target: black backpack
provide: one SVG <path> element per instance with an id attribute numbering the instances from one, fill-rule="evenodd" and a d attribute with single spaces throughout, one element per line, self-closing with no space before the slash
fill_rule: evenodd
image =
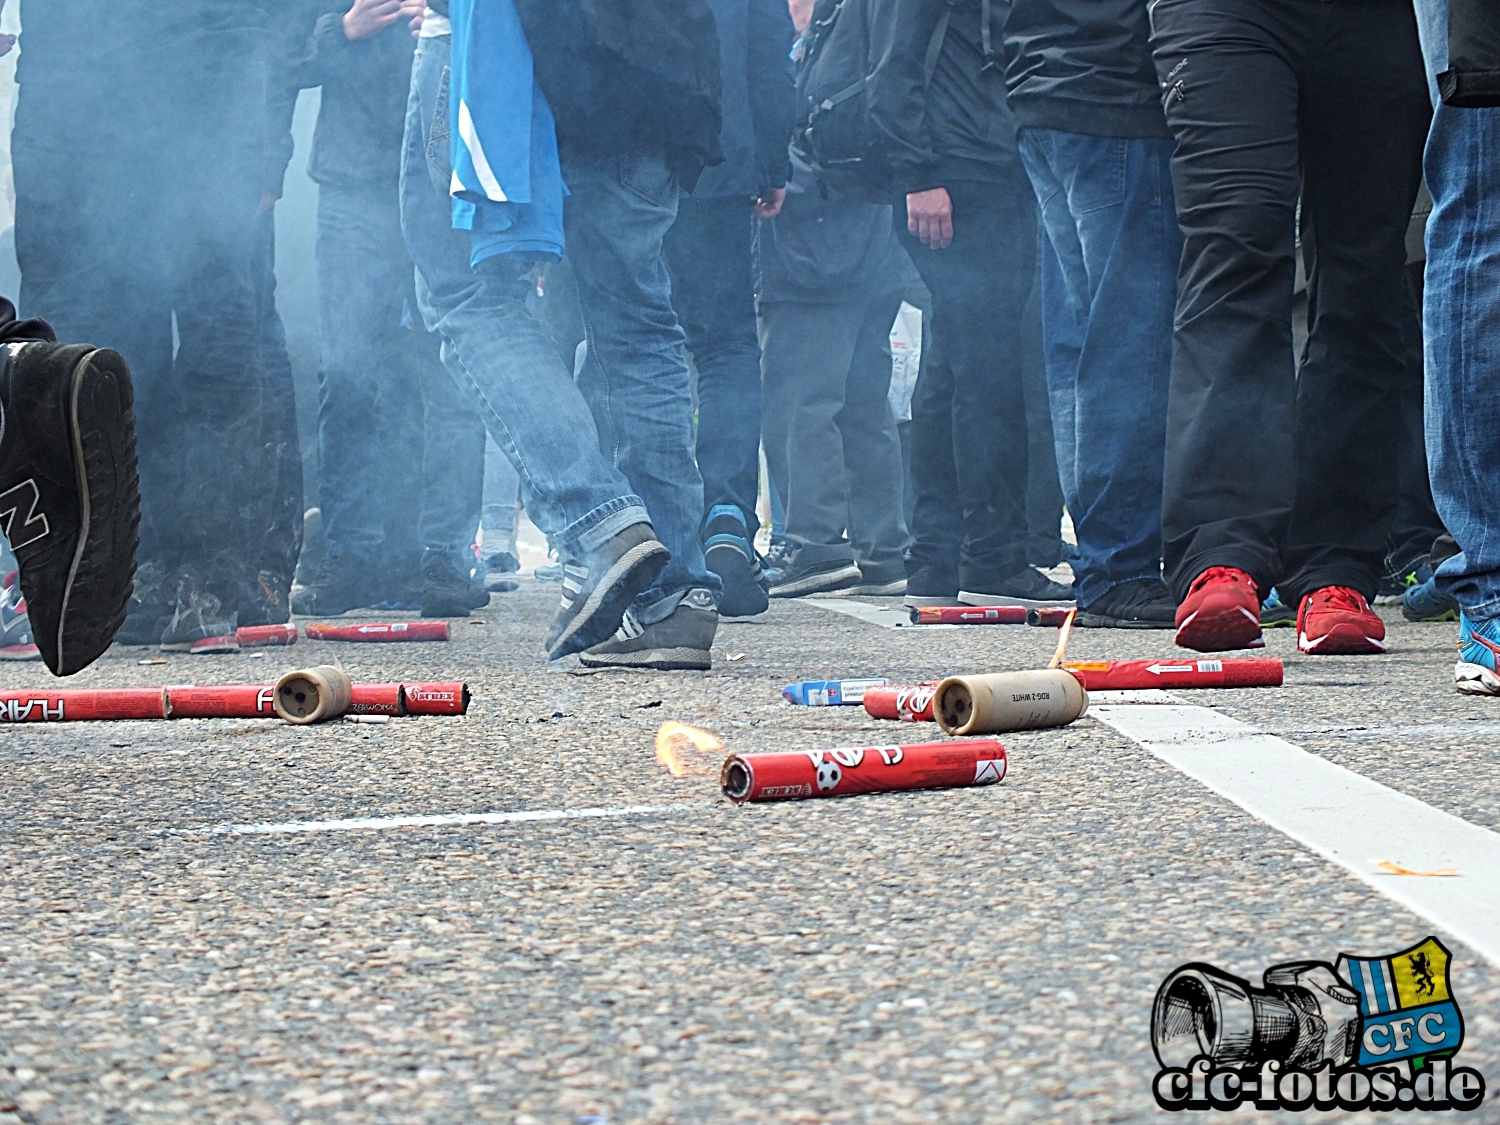
<path id="1" fill-rule="evenodd" d="M 811 22 L 803 38 L 796 82 L 798 113 L 791 146 L 829 188 L 859 199 L 881 204 L 892 202 L 889 171 L 868 125 L 866 89 L 870 67 L 869 0 L 818 0 Z M 928 44 L 924 62 L 924 76 L 930 81 L 937 64 L 956 0 L 949 0 Z"/>

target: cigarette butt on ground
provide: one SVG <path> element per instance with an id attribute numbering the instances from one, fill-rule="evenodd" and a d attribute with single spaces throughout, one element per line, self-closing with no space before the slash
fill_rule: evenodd
<path id="1" fill-rule="evenodd" d="M 1417 877 L 1449 877 L 1458 876 L 1458 868 L 1448 868 L 1425 871 L 1417 871 L 1409 869 L 1389 861 L 1372 859 L 1371 861 L 1375 866 L 1392 875 Z"/>

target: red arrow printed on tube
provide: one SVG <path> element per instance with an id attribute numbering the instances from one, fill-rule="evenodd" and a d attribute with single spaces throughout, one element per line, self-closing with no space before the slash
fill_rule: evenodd
<path id="1" fill-rule="evenodd" d="M 1283 662 L 1269 657 L 1245 659 L 1177 659 L 1110 661 L 1065 661 L 1062 666 L 1081 681 L 1087 691 L 1161 688 L 1182 689 L 1281 686 L 1283 682 Z"/>

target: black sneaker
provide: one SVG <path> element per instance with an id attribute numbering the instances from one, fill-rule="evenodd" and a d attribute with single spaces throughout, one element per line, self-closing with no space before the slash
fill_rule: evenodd
<path id="1" fill-rule="evenodd" d="M 860 582 L 860 568 L 851 560 L 836 560 L 806 565 L 798 563 L 795 558 L 781 570 L 777 581 L 770 589 L 770 596 L 777 598 L 790 598 L 847 590 Z"/>
<path id="2" fill-rule="evenodd" d="M 693 589 L 684 593 L 669 615 L 652 624 L 642 626 L 633 609 L 627 609 L 621 624 L 613 637 L 582 652 L 579 660 L 586 667 L 630 667 L 660 670 L 710 670 L 712 645 L 719 617 L 712 594 L 705 589 Z"/>
<path id="3" fill-rule="evenodd" d="M 290 594 L 286 580 L 269 571 L 260 570 L 249 580 L 241 584 L 236 604 L 236 619 L 239 626 L 259 626 L 288 623 L 290 617 Z"/>
<path id="4" fill-rule="evenodd" d="M 483 586 L 490 592 L 511 592 L 519 589 L 520 583 L 510 576 L 519 573 L 520 563 L 517 557 L 509 552 L 498 552 L 484 560 Z"/>
<path id="5" fill-rule="evenodd" d="M 1176 602 L 1162 579 L 1147 578 L 1124 583 L 1111 588 L 1103 597 L 1086 607 L 1080 607 L 1075 617 L 1075 625 L 1088 628 L 1165 629 L 1175 628 Z"/>
<path id="6" fill-rule="evenodd" d="M 210 591 L 200 576 L 193 569 L 186 569 L 178 578 L 174 611 L 162 634 L 160 646 L 162 651 L 208 654 L 240 651 L 236 636 L 237 622 L 232 607 L 227 607 L 221 599 Z"/>
<path id="7" fill-rule="evenodd" d="M 421 568 L 421 616 L 427 618 L 468 617 L 471 610 L 488 606 L 490 592 L 482 585 L 475 582 L 441 551 L 428 550 L 424 555 Z"/>
<path id="8" fill-rule="evenodd" d="M 563 565 L 561 605 L 545 650 L 552 661 L 605 641 L 619 628 L 626 609 L 637 595 L 650 588 L 671 557 L 666 547 L 656 539 L 650 523 L 638 523 L 627 528 L 602 545 L 585 563 L 570 561 Z"/>
<path id="9" fill-rule="evenodd" d="M 307 584 L 294 588 L 291 594 L 291 611 L 298 615 L 322 617 L 338 616 L 351 610 L 368 606 L 381 599 L 370 588 L 372 568 L 357 560 L 336 558 L 327 554 L 313 571 Z"/>
<path id="10" fill-rule="evenodd" d="M 175 586 L 161 565 L 154 561 L 148 561 L 137 568 L 125 619 L 115 637 L 115 643 L 126 645 L 157 646 L 175 608 Z"/>
<path id="11" fill-rule="evenodd" d="M 985 583 L 983 588 L 970 590 L 959 589 L 958 600 L 960 604 L 976 606 L 1004 606 L 1044 607 L 1071 604 L 1075 601 L 1072 584 L 1064 585 L 1053 581 L 1039 571 L 1028 566 L 999 582 Z"/>
<path id="12" fill-rule="evenodd" d="M 942 606 L 958 606 L 959 584 L 956 571 L 928 564 L 912 567 L 908 564 L 906 589 L 903 604 L 909 607 Z"/>
<path id="13" fill-rule="evenodd" d="M 0 385 L 0 529 L 8 537 L 17 560 L 34 639 L 48 668 L 57 676 L 71 675 L 90 665 L 108 647 L 127 614 L 138 543 L 139 507 L 132 382 L 127 364 L 117 352 L 87 346 L 34 342 L 5 344 Z"/>
<path id="14" fill-rule="evenodd" d="M 1409 589 L 1419 586 L 1432 576 L 1433 569 L 1429 564 L 1429 553 L 1422 552 L 1400 561 L 1387 555 L 1384 571 L 1380 579 L 1374 604 L 1400 604 L 1405 593 Z"/>
<path id="15" fill-rule="evenodd" d="M 749 539 L 747 525 L 741 512 L 735 505 L 715 505 L 703 530 L 706 568 L 719 576 L 724 586 L 718 612 L 725 617 L 749 617 L 765 612 L 769 606 L 768 585 L 763 575 L 760 561 Z"/>
<path id="16" fill-rule="evenodd" d="M 901 596 L 907 593 L 908 583 L 904 568 L 898 564 L 893 567 L 877 567 L 866 565 L 860 565 L 861 576 L 859 582 L 848 590 L 849 594 L 871 596 Z"/>

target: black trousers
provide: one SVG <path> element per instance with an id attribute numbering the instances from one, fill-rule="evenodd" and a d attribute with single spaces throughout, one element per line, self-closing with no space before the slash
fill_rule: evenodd
<path id="1" fill-rule="evenodd" d="M 1027 566 L 1028 427 L 1023 375 L 1023 314 L 1035 274 L 1037 230 L 1034 195 L 1018 167 L 1014 184 L 956 183 L 945 185 L 952 199 L 954 236 L 950 247 L 934 251 L 909 233 L 904 205 L 894 208 L 895 230 L 932 295 L 933 350 L 920 375 L 912 403 L 913 544 L 908 559 L 909 573 L 927 565 L 957 576 L 960 589 L 985 590 Z"/>
<path id="2" fill-rule="evenodd" d="M 1184 243 L 1175 326 L 1165 469 L 1163 531 L 1166 576 L 1180 600 L 1196 576 L 1211 565 L 1235 566 L 1250 573 L 1264 593 L 1274 583 L 1291 603 L 1319 586 L 1346 585 L 1374 597 L 1395 509 L 1400 392 L 1406 369 L 1403 311 L 1404 234 L 1420 180 L 1420 158 L 1430 113 L 1412 6 L 1405 0 L 1329 3 L 1322 0 L 1158 0 L 1153 7 L 1153 48 L 1168 120 L 1178 144 L 1171 168 Z M 1309 336 L 1299 374 L 1292 351 L 1294 238 L 1300 192 L 1302 249 L 1308 273 Z"/>

